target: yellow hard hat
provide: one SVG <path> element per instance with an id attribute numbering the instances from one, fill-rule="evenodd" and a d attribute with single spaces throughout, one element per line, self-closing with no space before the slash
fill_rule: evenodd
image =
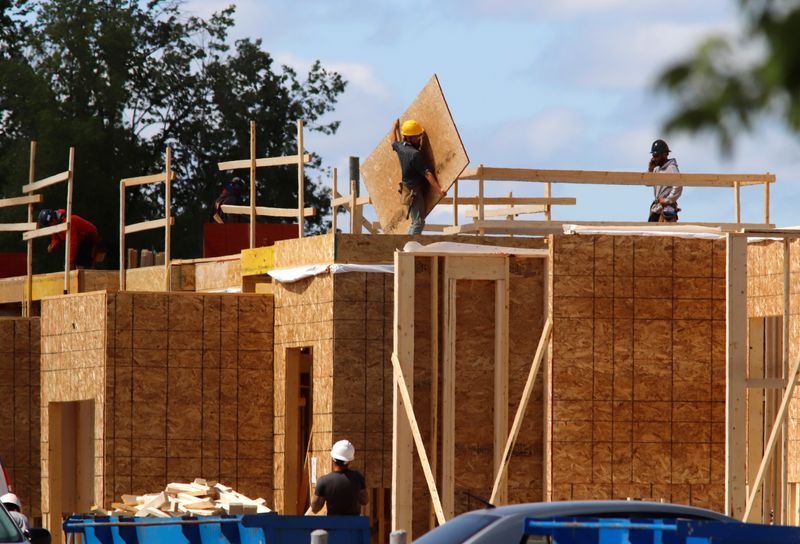
<path id="1" fill-rule="evenodd" d="M 411 119 L 406 121 L 402 124 L 401 131 L 402 136 L 418 136 L 424 133 L 424 128 L 415 120 Z"/>

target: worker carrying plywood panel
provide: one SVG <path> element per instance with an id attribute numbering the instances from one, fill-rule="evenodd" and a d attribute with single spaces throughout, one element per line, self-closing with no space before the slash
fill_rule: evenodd
<path id="1" fill-rule="evenodd" d="M 355 454 L 355 448 L 349 440 L 340 440 L 334 444 L 331 451 L 332 463 L 332 472 L 321 477 L 317 482 L 314 499 L 311 504 L 311 513 L 318 513 L 327 502 L 327 515 L 360 515 L 361 506 L 368 503 L 364 476 L 360 472 L 349 469 L 349 464 L 353 461 Z"/>
<path id="2" fill-rule="evenodd" d="M 71 232 L 70 241 L 70 268 L 94 268 L 95 263 L 102 262 L 107 254 L 98 231 L 93 223 L 73 213 L 70 218 L 70 228 Z M 67 215 L 64 209 L 53 210 L 49 209 L 42 209 L 38 216 L 38 228 L 43 228 L 67 222 Z M 66 238 L 66 230 L 52 234 L 50 243 L 47 249 L 48 253 L 55 251 Z"/>
<path id="3" fill-rule="evenodd" d="M 678 199 L 682 193 L 682 186 L 654 186 L 654 199 L 650 206 L 649 222 L 678 222 Z M 679 173 L 678 165 L 676 159 L 669 157 L 670 149 L 664 140 L 658 139 L 651 145 L 651 157 L 648 167 L 649 172 Z"/>
<path id="4" fill-rule="evenodd" d="M 392 148 L 397 154 L 400 164 L 402 175 L 402 180 L 399 184 L 398 190 L 401 194 L 403 203 L 406 208 L 406 219 L 411 219 L 411 224 L 408 231 L 409 235 L 421 234 L 425 225 L 426 209 L 426 195 L 429 190 L 433 190 L 442 196 L 446 196 L 446 191 L 442 189 L 428 159 L 422 152 L 425 132 L 421 124 L 412 119 L 405 121 L 401 126 L 398 118 L 393 125 L 392 134 Z"/>

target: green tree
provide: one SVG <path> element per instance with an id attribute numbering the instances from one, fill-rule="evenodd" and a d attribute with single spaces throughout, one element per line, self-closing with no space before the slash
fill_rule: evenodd
<path id="1" fill-rule="evenodd" d="M 257 154 L 261 156 L 295 153 L 295 120 L 304 119 L 307 129 L 333 135 L 339 122 L 324 120 L 347 85 L 338 73 L 326 71 L 318 61 L 301 79 L 290 67 L 277 67 L 259 40 L 241 39 L 230 49 L 227 34 L 233 23 L 233 5 L 205 19 L 182 14 L 180 1 L 78 0 L 0 1 L 0 194 L 16 196 L 27 177 L 29 140 L 38 140 L 37 174 L 39 178 L 65 169 L 69 145 L 76 147 L 74 212 L 95 222 L 109 247 L 109 266 L 116 266 L 118 227 L 118 183 L 121 178 L 163 170 L 165 146 L 170 145 L 174 151 L 173 165 L 179 176 L 172 191 L 176 225 L 173 235 L 173 256 L 192 257 L 200 256 L 202 225 L 209 217 L 208 207 L 219 192 L 224 175 L 216 169 L 219 161 L 249 157 L 249 120 L 257 122 Z M 297 170 L 282 168 L 258 172 L 259 204 L 288 207 L 297 206 Z M 148 194 L 142 189 L 128 192 L 128 222 L 159 217 L 164 194 Z M 306 202 L 321 212 L 305 226 L 308 232 L 324 230 L 323 218 L 329 211 L 328 190 L 306 176 Z M 52 207 L 64 205 L 63 188 L 56 187 L 45 192 L 45 203 Z M 159 235 L 139 234 L 138 247 L 158 246 Z M 314 155 L 309 173 L 319 172 L 321 159 Z M 37 263 L 52 267 L 57 259 L 44 260 L 37 249 Z M 4 246 L 20 247 L 18 234 L 11 242 L 6 236 Z"/>
<path id="2" fill-rule="evenodd" d="M 739 0 L 740 10 L 745 21 L 744 34 L 736 36 L 715 35 L 706 39 L 689 58 L 672 65 L 662 72 L 656 86 L 677 98 L 676 111 L 665 121 L 665 129 L 690 132 L 709 131 L 717 137 L 723 152 L 731 152 L 737 134 L 751 129 L 755 120 L 764 115 L 772 115 L 782 119 L 792 131 L 800 132 L 800 40 L 796 39 L 800 31 L 800 7 L 797 3 L 778 0 Z"/>

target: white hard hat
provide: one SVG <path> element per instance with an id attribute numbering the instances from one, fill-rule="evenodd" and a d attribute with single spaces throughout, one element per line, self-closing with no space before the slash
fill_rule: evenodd
<path id="1" fill-rule="evenodd" d="M 331 456 L 333 459 L 348 463 L 353 461 L 355 453 L 355 449 L 352 443 L 347 440 L 340 440 L 334 444 L 331 450 Z"/>
<path id="2" fill-rule="evenodd" d="M 14 504 L 17 508 L 21 510 L 22 506 L 20 501 L 18 497 L 13 493 L 8 493 L 0 496 L 0 503 L 7 504 Z"/>

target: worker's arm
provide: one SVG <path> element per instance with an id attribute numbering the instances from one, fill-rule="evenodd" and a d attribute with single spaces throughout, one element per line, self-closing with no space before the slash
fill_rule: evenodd
<path id="1" fill-rule="evenodd" d="M 441 187 L 435 174 L 430 170 L 425 170 L 425 177 L 429 184 L 439 192 L 441 196 L 446 196 L 446 191 Z"/>
<path id="2" fill-rule="evenodd" d="M 396 119 L 393 125 L 391 132 L 391 143 L 395 143 L 399 141 L 400 125 L 399 117 L 398 119 Z"/>
<path id="3" fill-rule="evenodd" d="M 660 204 L 675 204 L 680 197 L 682 193 L 682 187 L 678 186 L 672 186 L 669 193 L 665 196 L 659 199 Z"/>
<path id="4" fill-rule="evenodd" d="M 315 494 L 313 499 L 311 503 L 311 509 L 312 513 L 317 513 L 324 507 L 325 503 L 325 498 L 321 496 Z"/>
<path id="5" fill-rule="evenodd" d="M 50 253 L 57 249 L 61 242 L 61 240 L 58 236 L 57 234 L 53 234 L 52 236 L 51 234 L 51 239 L 50 244 L 49 244 L 47 249 L 48 253 Z"/>

